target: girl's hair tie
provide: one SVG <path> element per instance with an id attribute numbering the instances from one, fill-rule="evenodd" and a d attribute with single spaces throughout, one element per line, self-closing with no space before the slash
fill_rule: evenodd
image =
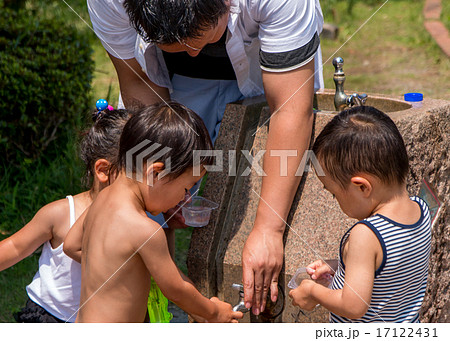
<path id="1" fill-rule="evenodd" d="M 98 121 L 102 116 L 103 115 L 103 111 L 107 109 L 111 111 L 115 109 L 110 105 L 108 103 L 105 99 L 98 99 L 96 103 L 96 108 L 98 111 L 93 117 L 94 122 Z"/>

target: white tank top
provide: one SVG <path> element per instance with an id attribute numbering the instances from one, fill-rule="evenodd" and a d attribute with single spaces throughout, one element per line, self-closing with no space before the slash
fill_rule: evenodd
<path id="1" fill-rule="evenodd" d="M 66 322 L 75 322 L 77 310 L 79 306 L 81 285 L 81 265 L 63 253 L 63 243 L 53 250 L 49 240 L 43 246 L 42 252 L 39 261 L 39 270 L 35 275 L 31 284 L 26 287 L 29 298 L 54 316 Z M 75 222 L 75 210 L 73 196 L 66 196 L 69 202 L 70 212 L 70 229 Z"/>

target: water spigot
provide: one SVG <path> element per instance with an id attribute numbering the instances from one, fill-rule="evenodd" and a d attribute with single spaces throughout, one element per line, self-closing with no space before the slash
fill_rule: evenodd
<path id="1" fill-rule="evenodd" d="M 360 94 L 355 93 L 351 95 L 347 96 L 344 91 L 344 83 L 346 78 L 344 73 L 343 68 L 344 61 L 342 57 L 337 57 L 333 59 L 333 64 L 335 68 L 335 72 L 333 76 L 333 79 L 335 83 L 336 90 L 334 99 L 334 103 L 336 110 L 341 111 L 348 107 L 359 106 L 364 105 L 367 98 L 367 94 Z"/>
<path id="2" fill-rule="evenodd" d="M 272 321 L 281 314 L 284 308 L 284 301 L 285 299 L 284 294 L 284 290 L 278 285 L 278 291 L 279 293 L 276 302 L 272 302 L 268 294 L 267 299 L 265 310 L 261 314 L 261 318 L 267 321 Z M 232 284 L 232 288 L 239 291 L 239 302 L 233 307 L 233 311 L 240 311 L 244 313 L 250 311 L 245 307 L 244 296 L 244 289 L 242 284 Z"/>
<path id="3" fill-rule="evenodd" d="M 233 289 L 239 291 L 239 302 L 233 307 L 233 311 L 239 311 L 245 313 L 249 311 L 245 306 L 244 297 L 244 289 L 242 284 L 237 284 L 236 283 L 232 284 L 232 286 Z"/>
<path id="4" fill-rule="evenodd" d="M 347 96 L 344 91 L 344 83 L 346 78 L 344 73 L 343 68 L 344 61 L 342 57 L 337 57 L 333 59 L 333 65 L 335 68 L 335 72 L 333 78 L 335 85 L 336 90 L 334 99 L 334 103 L 336 110 L 340 111 L 344 110 L 347 105 Z"/>

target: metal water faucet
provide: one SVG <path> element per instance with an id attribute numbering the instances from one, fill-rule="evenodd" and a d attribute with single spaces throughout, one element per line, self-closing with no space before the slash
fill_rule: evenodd
<path id="1" fill-rule="evenodd" d="M 239 291 L 239 302 L 233 307 L 233 311 L 237 312 L 238 311 L 245 313 L 249 311 L 245 306 L 244 297 L 244 289 L 242 284 L 237 284 L 235 283 L 231 285 L 233 289 Z"/>
<path id="2" fill-rule="evenodd" d="M 348 107 L 365 105 L 367 98 L 367 94 L 360 94 L 355 93 L 351 95 L 347 96 L 344 91 L 344 83 L 346 78 L 344 73 L 343 68 L 344 61 L 342 57 L 337 57 L 333 59 L 333 65 L 335 68 L 335 72 L 333 78 L 335 84 L 336 90 L 334 99 L 334 103 L 336 110 L 341 111 Z"/>
<path id="3" fill-rule="evenodd" d="M 269 295 L 267 297 L 266 306 L 264 312 L 263 310 L 257 318 L 259 322 L 274 322 L 277 317 L 281 314 L 284 309 L 284 303 L 285 299 L 284 290 L 278 284 L 278 296 L 276 302 L 272 302 Z M 233 311 L 240 311 L 244 313 L 250 311 L 245 307 L 244 296 L 244 289 L 242 284 L 236 284 L 232 284 L 232 289 L 239 291 L 239 302 L 233 307 Z"/>

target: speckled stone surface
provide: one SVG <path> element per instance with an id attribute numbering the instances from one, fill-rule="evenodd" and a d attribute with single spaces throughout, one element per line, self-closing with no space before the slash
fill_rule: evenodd
<path id="1" fill-rule="evenodd" d="M 259 117 L 264 102 L 264 98 L 254 98 L 234 104 L 229 104 L 221 124 L 221 128 L 215 144 L 215 150 L 223 150 L 224 160 L 224 172 L 213 172 L 209 173 L 203 196 L 219 204 L 219 208 L 213 211 L 208 226 L 194 230 L 191 239 L 191 243 L 187 259 L 188 272 L 189 276 L 194 282 L 199 290 L 205 295 L 209 297 L 217 295 L 216 280 L 216 254 L 221 236 L 223 227 L 224 216 L 227 211 L 230 192 L 234 186 L 235 177 L 229 176 L 227 170 L 230 163 L 228 159 L 228 150 L 240 150 L 243 144 L 249 130 L 255 125 Z M 240 153 L 237 153 L 236 162 L 239 162 Z"/>
<path id="2" fill-rule="evenodd" d="M 425 176 L 436 186 L 438 194 L 444 201 L 444 206 L 433 232 L 433 245 L 429 283 L 423 309 L 422 322 L 449 321 L 449 233 L 450 163 L 448 155 L 449 146 L 450 102 L 430 99 L 425 99 L 421 108 L 412 108 L 398 112 L 394 109 L 407 108 L 411 105 L 398 98 L 369 95 L 374 103 L 383 103 L 383 110 L 389 112 L 403 136 L 409 152 L 411 169 L 408 185 L 411 194 L 417 193 L 421 180 Z M 234 305 L 238 302 L 238 293 L 231 289 L 231 284 L 242 282 L 241 255 L 244 243 L 253 226 L 262 179 L 252 170 L 249 176 L 228 176 L 226 172 L 209 174 L 204 196 L 221 204 L 208 227 L 195 230 L 191 240 L 191 248 L 188 258 L 189 275 L 204 294 L 211 296 L 216 295 Z M 275 322 L 326 322 L 329 314 L 321 306 L 310 313 L 303 314 L 289 303 L 287 284 L 297 269 L 319 258 L 328 259 L 337 257 L 340 238 L 345 230 L 355 222 L 342 213 L 337 203 L 324 188 L 314 173 L 310 172 L 303 176 L 288 219 L 285 237 L 285 260 L 279 283 L 286 292 L 285 309 Z M 225 115 L 215 148 L 227 150 L 236 147 L 251 150 L 253 155 L 264 148 L 269 126 L 261 124 L 269 117 L 268 108 L 254 103 L 249 105 L 230 105 Z M 333 116 L 329 111 L 330 96 L 331 90 L 316 96 L 316 108 L 321 109 L 316 115 L 314 133 L 315 137 Z M 238 160 L 238 175 L 242 173 L 249 165 L 244 157 Z M 249 321 L 251 317 L 247 316 L 244 321 Z M 257 133 L 252 136 L 258 126 Z"/>
<path id="3" fill-rule="evenodd" d="M 450 183 L 450 103 L 443 105 L 445 101 L 435 101 L 442 104 L 436 108 L 427 108 L 425 113 L 420 114 L 406 113 L 397 115 L 394 119 L 405 141 L 410 161 L 410 173 L 408 179 L 408 189 L 410 193 L 417 193 L 422 179 L 425 178 L 434 186 L 438 196 L 443 203 L 438 219 L 434 225 L 432 233 L 432 243 L 429 276 L 426 295 L 422 307 L 421 322 L 450 322 Z"/>

